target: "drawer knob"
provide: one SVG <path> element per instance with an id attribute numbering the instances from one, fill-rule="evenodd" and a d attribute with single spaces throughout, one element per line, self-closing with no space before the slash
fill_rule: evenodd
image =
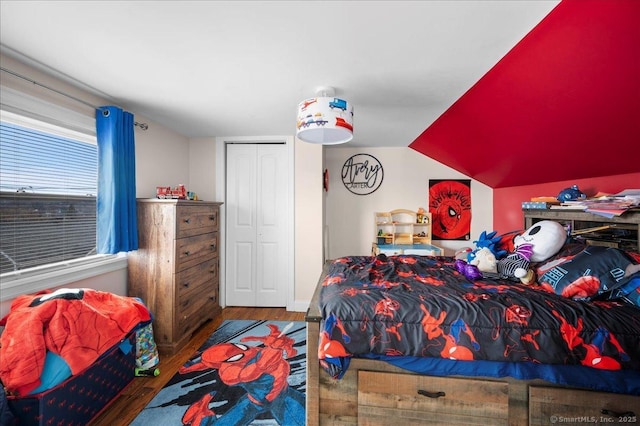
<path id="1" fill-rule="evenodd" d="M 215 243 L 213 244 L 210 245 L 211 250 L 216 250 L 216 244 Z"/>
<path id="2" fill-rule="evenodd" d="M 216 216 L 214 215 L 210 215 L 209 218 L 209 220 L 214 221 L 216 220 Z"/>
<path id="3" fill-rule="evenodd" d="M 431 398 L 437 398 L 446 396 L 445 392 L 441 391 L 436 392 L 432 392 L 420 389 L 420 390 L 417 391 L 418 394 Z"/>
<path id="4" fill-rule="evenodd" d="M 188 224 L 190 223 L 190 218 L 186 218 L 185 220 L 184 218 L 184 222 Z"/>
<path id="5" fill-rule="evenodd" d="M 190 284 L 191 283 L 185 283 L 184 282 L 183 287 L 188 288 L 189 288 Z"/>
<path id="6" fill-rule="evenodd" d="M 187 256 L 191 255 L 190 254 L 190 251 L 186 251 L 183 253 Z"/>

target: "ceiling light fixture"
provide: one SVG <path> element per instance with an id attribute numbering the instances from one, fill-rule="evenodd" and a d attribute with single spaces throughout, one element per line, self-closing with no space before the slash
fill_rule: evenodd
<path id="1" fill-rule="evenodd" d="M 335 97 L 335 90 L 331 87 L 321 87 L 316 90 L 317 97 L 304 100 L 298 106 L 296 135 L 300 140 L 314 144 L 331 145 L 340 144 L 348 142 L 353 139 L 353 106 L 345 100 Z"/>

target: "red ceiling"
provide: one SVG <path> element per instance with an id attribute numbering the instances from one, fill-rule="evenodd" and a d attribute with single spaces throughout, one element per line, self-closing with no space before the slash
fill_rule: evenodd
<path id="1" fill-rule="evenodd" d="M 564 0 L 472 87 L 417 138 L 409 146 L 493 188 L 499 188 L 628 173 L 640 172 L 640 0 Z"/>

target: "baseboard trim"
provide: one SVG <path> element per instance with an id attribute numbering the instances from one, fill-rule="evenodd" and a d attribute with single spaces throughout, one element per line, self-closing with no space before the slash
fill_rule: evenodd
<path id="1" fill-rule="evenodd" d="M 306 312 L 308 309 L 310 304 L 310 300 L 297 300 L 296 302 L 295 300 L 293 307 L 288 309 L 288 310 L 296 312 Z"/>

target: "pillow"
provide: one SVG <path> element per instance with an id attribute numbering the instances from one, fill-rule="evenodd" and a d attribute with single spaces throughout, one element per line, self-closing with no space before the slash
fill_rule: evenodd
<path id="1" fill-rule="evenodd" d="M 538 267 L 538 283 L 544 288 L 562 296 L 580 300 L 590 300 L 596 297 L 602 297 L 608 299 L 620 296 L 613 291 L 621 288 L 635 276 L 638 276 L 639 268 L 636 261 L 629 256 L 624 251 L 614 248 L 595 246 L 586 246 L 576 254 L 568 253 L 560 257 L 555 257 L 550 261 Z"/>
<path id="2" fill-rule="evenodd" d="M 635 274 L 639 276 L 632 277 L 632 279 L 620 288 L 620 297 L 627 302 L 636 306 L 640 308 L 640 275 Z"/>
<path id="3" fill-rule="evenodd" d="M 630 256 L 635 262 L 636 263 L 640 263 L 640 254 L 639 252 L 627 250 L 626 252 L 628 256 Z"/>
<path id="4" fill-rule="evenodd" d="M 566 242 L 558 253 L 546 260 L 541 262 L 532 262 L 530 268 L 534 269 L 537 277 L 541 277 L 546 272 L 553 267 L 566 262 L 587 248 L 587 244 L 582 242 Z"/>

